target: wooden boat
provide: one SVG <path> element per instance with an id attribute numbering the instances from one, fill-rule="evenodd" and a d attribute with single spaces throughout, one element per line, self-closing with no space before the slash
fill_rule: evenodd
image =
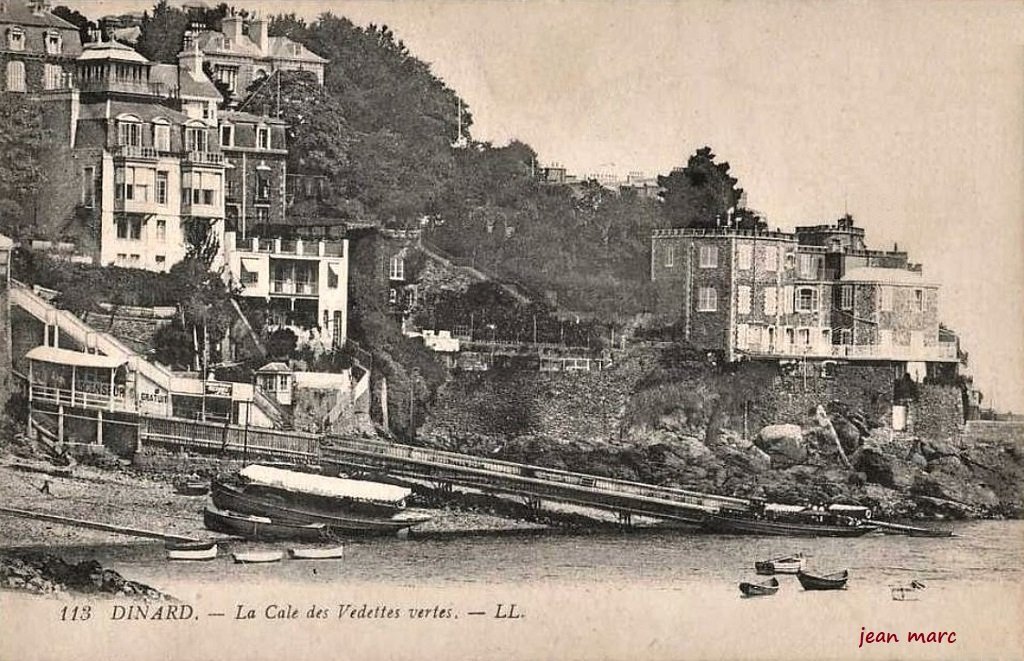
<path id="1" fill-rule="evenodd" d="M 795 574 L 804 568 L 805 559 L 802 553 L 798 553 L 790 556 L 783 556 L 768 560 L 755 562 L 755 570 L 757 574 L 765 575 L 780 574 Z"/>
<path id="2" fill-rule="evenodd" d="M 717 514 L 710 514 L 705 518 L 704 527 L 710 531 L 723 534 L 734 534 L 778 536 L 835 537 L 858 537 L 877 529 L 873 525 L 858 523 L 847 525 L 793 521 L 784 521 L 728 516 Z"/>
<path id="3" fill-rule="evenodd" d="M 249 494 L 284 500 L 303 509 L 328 512 L 343 511 L 367 516 L 384 517 L 397 513 L 406 507 L 406 500 L 413 490 L 403 487 L 370 481 L 326 476 L 284 469 L 265 465 L 252 464 L 238 472 L 238 480 Z"/>
<path id="4" fill-rule="evenodd" d="M 759 596 L 766 596 L 773 595 L 778 591 L 779 587 L 778 579 L 774 578 L 758 583 L 740 582 L 739 588 L 743 595 L 748 597 Z"/>
<path id="5" fill-rule="evenodd" d="M 952 537 L 954 531 L 945 529 L 935 529 L 921 528 L 911 530 L 906 533 L 909 537 L 922 537 L 933 538 Z"/>
<path id="6" fill-rule="evenodd" d="M 206 550 L 216 545 L 217 541 L 203 540 L 192 540 L 188 541 L 166 540 L 164 545 L 166 550 Z"/>
<path id="7" fill-rule="evenodd" d="M 797 573 L 797 577 L 802 587 L 806 590 L 834 590 L 845 589 L 848 579 L 848 569 L 843 571 L 828 574 L 821 576 L 814 575 L 801 571 Z"/>
<path id="8" fill-rule="evenodd" d="M 285 554 L 281 551 L 272 550 L 274 551 L 258 551 L 236 552 L 232 554 L 234 562 L 238 564 L 247 564 L 268 563 L 281 561 Z"/>
<path id="9" fill-rule="evenodd" d="M 344 547 L 339 545 L 334 547 L 316 548 L 293 548 L 288 551 L 290 557 L 294 559 L 306 559 L 310 560 L 319 559 L 339 559 L 343 557 L 344 551 Z"/>
<path id="10" fill-rule="evenodd" d="M 331 535 L 362 534 L 393 534 L 404 528 L 409 528 L 432 518 L 429 514 L 408 510 L 386 517 L 370 516 L 338 510 L 325 511 L 318 509 L 308 509 L 279 496 L 272 497 L 261 491 L 252 494 L 246 487 L 237 487 L 221 481 L 214 481 L 212 492 L 213 502 L 217 508 L 238 513 L 266 517 L 275 523 L 306 524 L 324 524 Z"/>
<path id="11" fill-rule="evenodd" d="M 204 524 L 207 529 L 260 541 L 289 540 L 320 541 L 331 538 L 324 524 L 298 524 L 274 521 L 266 517 L 243 514 L 218 509 L 208 505 L 204 510 Z"/>
<path id="12" fill-rule="evenodd" d="M 167 556 L 169 560 L 197 561 L 212 560 L 216 558 L 218 553 L 218 546 L 214 543 L 206 547 L 192 548 L 167 548 Z"/>

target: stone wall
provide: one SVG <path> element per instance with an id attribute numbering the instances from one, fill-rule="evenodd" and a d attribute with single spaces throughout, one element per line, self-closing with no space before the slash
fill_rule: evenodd
<path id="1" fill-rule="evenodd" d="M 911 404 L 909 411 L 912 431 L 919 436 L 937 439 L 959 438 L 964 421 L 963 402 L 960 387 L 951 385 L 922 384 L 918 385 L 918 399 Z"/>

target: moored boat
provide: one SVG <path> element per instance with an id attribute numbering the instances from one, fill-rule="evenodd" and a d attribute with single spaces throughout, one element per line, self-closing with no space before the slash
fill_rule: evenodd
<path id="1" fill-rule="evenodd" d="M 709 514 L 705 520 L 704 527 L 710 531 L 725 534 L 765 535 L 771 536 L 844 537 L 858 537 L 875 530 L 876 526 L 860 523 L 852 523 L 845 525 L 836 525 L 825 523 L 774 520 L 716 514 Z"/>
<path id="2" fill-rule="evenodd" d="M 213 484 L 212 496 L 215 506 L 220 509 L 238 513 L 265 517 L 276 523 L 309 524 L 324 524 L 332 535 L 359 534 L 392 534 L 431 519 L 431 515 L 411 510 L 404 510 L 390 516 L 371 516 L 348 512 L 343 509 L 331 510 L 304 507 L 301 501 L 297 503 L 279 496 L 270 496 L 263 491 L 252 492 L 248 489 L 216 480 Z"/>
<path id="3" fill-rule="evenodd" d="M 768 560 L 755 562 L 755 572 L 762 575 L 783 574 L 795 574 L 804 568 L 805 559 L 802 553 L 798 553 L 792 555 L 779 557 Z"/>
<path id="4" fill-rule="evenodd" d="M 831 573 L 823 575 L 814 575 L 801 571 L 797 573 L 797 577 L 802 587 L 806 590 L 834 590 L 845 589 L 848 579 L 848 569 L 843 571 Z"/>
<path id="5" fill-rule="evenodd" d="M 239 471 L 238 478 L 247 493 L 271 499 L 280 499 L 305 509 L 329 512 L 340 510 L 367 516 L 386 516 L 394 514 L 406 507 L 406 500 L 413 490 L 404 487 L 363 480 L 359 480 L 306 473 L 257 464 L 252 464 Z"/>
<path id="6" fill-rule="evenodd" d="M 299 524 L 274 521 L 270 518 L 227 511 L 208 505 L 204 510 L 204 526 L 210 530 L 240 536 L 248 539 L 265 541 L 284 540 L 319 541 L 330 538 L 326 526 L 322 524 Z"/>
<path id="7" fill-rule="evenodd" d="M 205 480 L 195 479 L 183 479 L 174 481 L 173 485 L 176 492 L 182 495 L 191 496 L 198 496 L 205 495 L 209 492 L 210 486 L 209 482 Z"/>
<path id="8" fill-rule="evenodd" d="M 779 582 L 777 578 L 773 578 L 768 580 L 757 583 L 741 582 L 739 588 L 743 595 L 748 597 L 757 596 L 766 596 L 773 595 L 779 590 Z"/>
<path id="9" fill-rule="evenodd" d="M 210 544 L 194 545 L 183 544 L 176 547 L 168 545 L 166 548 L 167 558 L 170 560 L 195 561 L 213 560 L 217 557 L 218 551 L 218 547 L 216 543 L 208 543 Z"/>
<path id="10" fill-rule="evenodd" d="M 305 559 L 309 560 L 324 559 L 339 559 L 343 557 L 344 553 L 344 547 L 339 545 L 334 547 L 310 548 L 293 548 L 288 551 L 290 557 L 294 559 Z"/>
<path id="11" fill-rule="evenodd" d="M 281 561 L 285 555 L 282 551 L 247 551 L 243 552 L 236 552 L 232 554 L 234 562 L 238 564 L 247 564 L 268 563 Z"/>

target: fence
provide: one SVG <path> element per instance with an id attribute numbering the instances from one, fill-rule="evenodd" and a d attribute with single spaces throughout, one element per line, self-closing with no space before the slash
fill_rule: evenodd
<path id="1" fill-rule="evenodd" d="M 319 463 L 320 453 L 320 437 L 309 434 L 252 428 L 226 424 L 216 424 L 194 421 L 146 416 L 139 418 L 139 440 L 142 447 L 150 446 L 195 451 L 240 454 L 247 457 L 261 457 L 292 460 L 308 463 Z"/>

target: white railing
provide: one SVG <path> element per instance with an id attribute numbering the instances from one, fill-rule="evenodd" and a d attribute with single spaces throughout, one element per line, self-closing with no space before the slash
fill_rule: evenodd
<path id="1" fill-rule="evenodd" d="M 748 343 L 736 347 L 738 351 L 751 354 L 782 357 L 837 358 L 932 362 L 941 361 L 954 361 L 958 359 L 956 343 L 942 342 L 936 345 L 923 346 L 903 345 L 805 345 L 780 343 L 775 345 L 768 345 L 761 343 Z"/>
<path id="2" fill-rule="evenodd" d="M 273 280 L 271 292 L 277 294 L 313 295 L 317 295 L 317 283 L 286 280 Z"/>
<path id="3" fill-rule="evenodd" d="M 153 160 L 160 158 L 157 149 L 150 147 L 127 145 L 118 145 L 114 151 L 114 156 L 121 158 L 133 158 Z"/>
<path id="4" fill-rule="evenodd" d="M 123 388 L 115 388 L 115 395 L 83 391 L 75 391 L 38 384 L 29 384 L 29 395 L 30 401 L 39 401 L 59 405 L 96 409 L 126 411 L 133 410 L 126 400 Z"/>

